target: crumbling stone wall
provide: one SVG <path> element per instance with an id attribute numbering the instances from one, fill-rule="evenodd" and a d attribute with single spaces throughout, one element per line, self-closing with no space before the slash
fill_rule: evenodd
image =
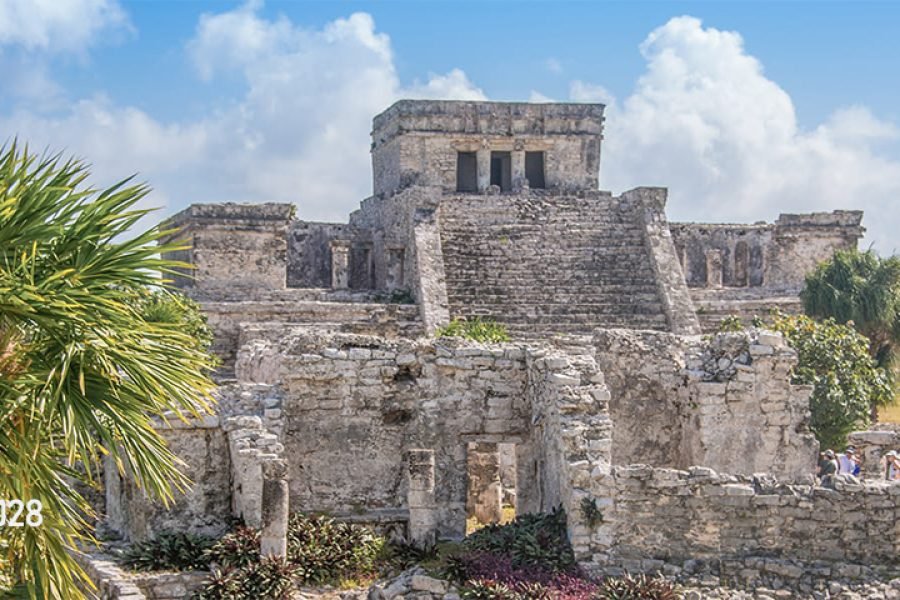
<path id="1" fill-rule="evenodd" d="M 681 417 L 683 404 L 686 400 L 681 391 L 685 383 L 683 373 L 685 366 L 687 339 L 664 332 L 632 332 L 625 330 L 599 330 L 595 333 L 596 357 L 611 392 L 609 411 L 614 424 L 611 462 L 618 464 L 642 463 L 660 466 L 685 467 L 680 442 L 684 436 L 685 419 Z"/>
<path id="2" fill-rule="evenodd" d="M 590 523 L 585 510 L 586 501 L 602 512 L 610 503 L 613 495 L 610 474 L 613 423 L 609 418 L 608 403 L 611 395 L 593 358 L 588 355 L 563 355 L 536 351 L 528 355 L 528 391 L 532 406 L 530 460 L 523 460 L 528 470 L 520 470 L 520 482 L 523 475 L 532 477 L 537 484 L 520 493 L 518 501 L 521 512 L 548 512 L 560 506 L 566 511 L 568 532 L 578 562 L 599 561 L 612 541 L 610 526 L 604 523 Z"/>
<path id="3" fill-rule="evenodd" d="M 299 220 L 291 222 L 287 234 L 287 286 L 299 288 L 331 288 L 332 259 L 330 245 L 331 240 L 352 240 L 356 232 L 347 224 L 309 222 Z M 362 281 L 355 281 L 354 288 L 362 287 Z"/>
<path id="4" fill-rule="evenodd" d="M 865 230 L 860 226 L 862 211 L 834 211 L 830 213 L 783 214 L 772 224 L 737 225 L 730 224 L 672 223 L 670 227 L 688 285 L 702 288 L 743 287 L 759 287 L 796 293 L 801 290 L 805 276 L 819 263 L 830 258 L 836 250 L 855 248 Z"/>
<path id="5" fill-rule="evenodd" d="M 663 569 L 672 574 L 705 572 L 742 585 L 771 585 L 775 579 L 780 586 L 801 588 L 813 578 L 871 578 L 874 571 L 900 572 L 900 520 L 900 484 L 870 483 L 864 485 L 839 483 L 836 490 L 806 485 L 787 485 L 767 476 L 737 477 L 698 467 L 683 471 L 637 465 L 613 467 L 612 474 L 615 502 L 603 515 L 612 524 L 615 541 L 607 565 L 596 563 L 589 568 L 610 571 L 610 564 L 629 571 L 654 571 Z"/>
<path id="6" fill-rule="evenodd" d="M 900 448 L 900 427 L 895 424 L 882 424 L 876 429 L 854 432 L 848 436 L 849 445 L 855 446 L 857 454 L 861 461 L 861 476 L 868 479 L 884 479 L 886 468 L 884 461 L 884 455 L 888 452 Z M 839 452 L 845 450 L 842 448 L 833 449 Z"/>
<path id="7" fill-rule="evenodd" d="M 374 193 L 379 196 L 391 194 L 412 185 L 437 186 L 445 192 L 455 192 L 457 188 L 457 152 L 476 152 L 478 164 L 477 190 L 484 191 L 490 183 L 490 151 L 510 152 L 512 185 L 518 190 L 525 182 L 525 151 L 544 151 L 544 177 L 547 188 L 566 189 L 597 189 L 599 172 L 604 106 L 599 104 L 542 104 L 446 101 L 401 100 L 376 116 L 373 123 L 372 146 Z"/>
<path id="8" fill-rule="evenodd" d="M 186 250 L 163 254 L 164 257 L 183 261 L 194 266 L 185 277 L 175 277 L 175 286 L 202 290 L 231 289 L 282 289 L 286 287 L 287 257 L 286 233 L 293 211 L 293 205 L 268 203 L 252 205 L 226 203 L 222 204 L 195 204 L 167 220 L 161 227 L 175 232 L 160 241 L 164 243 L 176 241 L 190 247 Z"/>
<path id="9" fill-rule="evenodd" d="M 753 225 L 733 224 L 670 223 L 670 228 L 688 287 L 710 287 L 710 280 L 721 280 L 719 287 L 759 287 L 764 285 L 767 263 L 765 259 L 768 249 L 773 242 L 775 226 L 770 224 L 759 224 Z M 720 270 L 719 274 L 709 272 L 711 251 L 718 253 Z"/>
<path id="10" fill-rule="evenodd" d="M 419 319 L 419 309 L 414 305 L 387 304 L 359 301 L 353 302 L 324 301 L 308 299 L 303 290 L 291 290 L 272 299 L 265 298 L 223 302 L 208 300 L 201 301 L 201 307 L 214 334 L 212 349 L 222 360 L 226 368 L 233 367 L 239 345 L 250 340 L 246 337 L 241 338 L 243 324 L 262 324 L 279 329 L 278 325 L 307 323 L 336 330 L 394 337 L 400 336 L 413 337 L 421 334 L 422 328 Z"/>
<path id="11" fill-rule="evenodd" d="M 611 330 L 596 332 L 597 356 L 613 394 L 610 410 L 615 425 L 613 459 L 616 464 L 644 463 L 662 467 L 686 468 L 692 465 L 702 465 L 733 474 L 771 473 L 794 482 L 813 473 L 818 445 L 809 429 L 809 386 L 792 385 L 788 375 L 797 362 L 796 353 L 787 346 L 780 335 L 759 330 L 717 335 L 709 341 L 660 333 Z"/>
<path id="12" fill-rule="evenodd" d="M 263 521 L 263 505 L 266 467 L 267 463 L 280 463 L 280 457 L 284 449 L 276 434 L 271 433 L 264 428 L 260 418 L 253 416 L 240 416 L 227 419 L 223 427 L 228 439 L 228 450 L 231 461 L 232 502 L 231 515 L 241 519 L 250 527 L 260 528 Z"/>
<path id="13" fill-rule="evenodd" d="M 142 489 L 138 488 L 130 474 L 121 476 L 111 459 L 107 459 L 104 469 L 108 526 L 130 540 L 146 539 L 164 531 L 187 531 L 208 535 L 220 535 L 227 530 L 231 513 L 231 482 L 228 444 L 217 417 L 207 417 L 200 421 L 193 420 L 187 423 L 171 418 L 169 424 L 157 423 L 157 430 L 174 454 L 184 462 L 183 472 L 191 478 L 193 485 L 185 494 L 177 494 L 173 505 L 166 508 L 158 501 L 152 501 Z"/>
<path id="14" fill-rule="evenodd" d="M 290 462 L 291 503 L 295 510 L 324 510 L 335 514 L 388 512 L 406 509 L 406 449 L 433 449 L 439 529 L 443 537 L 460 537 L 464 531 L 466 496 L 466 444 L 470 441 L 522 443 L 529 426 L 524 351 L 515 347 L 460 347 L 449 341 L 411 341 L 295 330 L 272 342 L 280 355 L 277 371 L 241 370 L 242 378 L 256 373 L 280 382 L 285 390 L 283 443 Z M 241 353 L 268 353 L 266 342 L 247 345 Z M 240 364 L 253 364 L 253 358 L 240 358 Z"/>

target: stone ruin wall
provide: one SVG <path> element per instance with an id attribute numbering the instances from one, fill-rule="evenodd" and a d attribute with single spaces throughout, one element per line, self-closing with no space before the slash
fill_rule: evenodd
<path id="1" fill-rule="evenodd" d="M 598 330 L 595 335 L 597 359 L 612 392 L 610 411 L 615 427 L 613 433 L 613 463 L 622 465 L 640 463 L 679 469 L 700 465 L 724 472 L 743 475 L 766 472 L 793 482 L 813 474 L 818 445 L 809 429 L 809 387 L 789 384 L 789 372 L 796 363 L 796 354 L 786 346 L 780 335 L 764 332 L 720 334 L 708 342 L 665 333 L 618 330 Z"/>
<path id="2" fill-rule="evenodd" d="M 168 514 L 128 511 L 133 538 L 164 528 L 199 530 L 204 518 L 257 514 L 260 460 L 288 456 L 291 510 L 327 511 L 355 520 L 408 522 L 412 539 L 461 537 L 464 531 L 471 451 L 504 443 L 516 444 L 519 513 L 545 511 L 561 505 L 567 511 L 570 537 L 580 564 L 593 571 L 641 570 L 720 575 L 748 585 L 778 582 L 801 587 L 810 572 L 865 578 L 877 569 L 896 569 L 900 485 L 882 483 L 840 484 L 836 491 L 809 487 L 816 449 L 803 428 L 808 416 L 807 390 L 787 384 L 787 371 L 796 359 L 774 333 L 723 334 L 705 344 L 699 337 L 680 338 L 662 332 L 600 331 L 596 334 L 597 356 L 564 354 L 540 347 L 398 340 L 339 334 L 322 335 L 295 327 L 274 338 L 256 337 L 245 345 L 237 362 L 237 381 L 222 388 L 223 426 L 203 431 L 223 444 L 199 446 L 192 428 L 172 438 L 178 453 L 188 460 L 192 473 L 203 472 L 203 486 Z M 666 436 L 642 441 L 642 423 L 675 423 Z M 587 500 L 599 510 L 600 521 L 590 524 L 582 508 Z M 262 413 L 234 419 L 228 413 Z M 228 469 L 222 469 L 221 457 L 231 457 Z M 224 506 L 203 504 L 211 497 Z"/>
<path id="3" fill-rule="evenodd" d="M 799 293 L 806 275 L 821 262 L 830 258 L 835 251 L 855 248 L 864 231 L 861 225 L 862 211 L 834 211 L 830 213 L 783 214 L 772 224 L 738 225 L 728 224 L 670 223 L 671 230 L 688 286 L 694 288 L 765 288 L 771 292 Z"/>
<path id="4" fill-rule="evenodd" d="M 407 523 L 409 539 L 460 538 L 469 511 L 499 509 L 504 480 L 498 448 L 514 443 L 517 511 L 523 513 L 565 507 L 576 559 L 591 570 L 663 570 L 718 574 L 748 583 L 785 581 L 800 588 L 810 572 L 844 577 L 865 576 L 880 565 L 896 567 L 899 486 L 867 483 L 830 490 L 809 487 L 817 446 L 809 431 L 809 389 L 788 383 L 796 357 L 775 334 L 760 331 L 700 339 L 695 304 L 706 328 L 719 311 L 754 311 L 782 298 L 794 304 L 804 274 L 837 248 L 856 247 L 861 213 L 850 211 L 781 216 L 773 225 L 729 226 L 667 223 L 664 188 L 638 188 L 615 198 L 597 188 L 603 107 L 477 103 L 401 102 L 376 117 L 373 135 L 374 197 L 364 200 L 347 225 L 293 221 L 290 205 L 196 205 L 172 218 L 193 248 L 172 255 L 197 264 L 196 281 L 177 281 L 201 301 L 217 334 L 216 346 L 237 378 L 220 387 L 219 425 L 165 431 L 195 473 L 207 474 L 212 458 L 229 461 L 167 515 L 138 498 L 132 485 L 109 478 L 110 519 L 134 538 L 181 523 L 196 531 L 234 514 L 257 523 L 267 463 L 287 456 L 291 510 L 327 511 L 347 519 Z M 448 321 L 451 316 L 488 315 L 531 329 L 544 317 L 545 333 L 573 321 L 579 333 L 616 324 L 631 330 L 597 330 L 594 349 L 514 345 L 492 346 L 415 338 Z M 456 152 L 476 152 L 479 194 L 456 194 Z M 512 154 L 513 190 L 500 193 L 488 185 L 492 149 Z M 547 190 L 525 190 L 524 151 L 544 150 Z M 372 304 L 372 292 L 408 291 L 418 306 Z M 588 523 L 584 503 L 595 505 L 601 520 Z M 222 507 L 207 504 L 215 493 Z"/>
<path id="5" fill-rule="evenodd" d="M 247 205 L 229 204 L 195 204 L 170 218 L 160 227 L 174 230 L 172 234 L 163 239 L 161 243 L 177 242 L 191 247 L 165 256 L 194 265 L 186 277 L 179 277 L 174 281 L 176 286 L 212 292 L 233 289 L 251 290 L 260 289 L 284 289 L 287 271 L 287 252 L 285 236 L 294 208 L 287 204 L 267 204 Z"/>
<path id="6" fill-rule="evenodd" d="M 616 542 L 608 564 L 595 566 L 608 572 L 613 565 L 627 571 L 663 571 L 671 575 L 712 575 L 737 585 L 756 587 L 782 587 L 811 591 L 813 580 L 826 581 L 841 579 L 870 580 L 877 578 L 885 581 L 900 575 L 900 485 L 877 482 L 850 485 L 841 483 L 836 490 L 806 485 L 787 485 L 767 476 L 743 477 L 719 474 L 708 468 L 693 467 L 685 471 L 637 465 L 613 468 L 615 506 L 605 516 L 611 520 Z"/>
<path id="7" fill-rule="evenodd" d="M 275 342 L 277 359 L 273 360 L 270 342 L 258 341 L 247 346 L 238 363 L 237 376 L 246 382 L 279 383 L 284 390 L 283 417 L 285 455 L 290 457 L 292 506 L 344 515 L 364 512 L 387 515 L 407 508 L 406 466 L 402 458 L 409 449 L 428 449 L 434 451 L 437 522 L 442 536 L 461 537 L 464 530 L 466 497 L 466 442 L 515 443 L 523 454 L 530 412 L 525 393 L 527 377 L 522 348 L 456 348 L 451 344 L 387 340 L 362 336 L 342 335 L 320 336 L 297 330 Z M 528 489 L 519 490 L 519 501 L 527 504 Z M 263 362 L 253 358 L 260 353 L 267 357 Z"/>
<path id="8" fill-rule="evenodd" d="M 598 464 L 592 475 L 592 493 L 603 516 L 588 538 L 591 558 L 580 560 L 589 571 L 608 573 L 661 571 L 676 576 L 717 577 L 737 585 L 812 590 L 813 580 L 891 578 L 900 574 L 900 485 L 883 482 L 836 483 L 837 490 L 811 486 L 817 445 L 807 431 L 809 389 L 788 384 L 787 373 L 797 360 L 778 335 L 767 332 L 722 334 L 706 343 L 697 338 L 674 339 L 669 333 L 597 331 L 597 360 L 611 394 L 609 405 L 612 427 L 612 466 Z M 665 422 L 675 423 L 658 436 L 644 439 L 644 435 Z"/>
<path id="9" fill-rule="evenodd" d="M 671 232 L 695 308 L 704 331 L 715 331 L 722 318 L 736 314 L 747 324 L 755 317 L 765 318 L 772 308 L 789 314 L 802 312 L 799 296 L 806 276 L 820 263 L 828 259 L 838 250 L 854 249 L 865 230 L 860 226 L 862 211 L 834 211 L 830 213 L 782 214 L 773 224 L 761 223 L 752 225 L 685 223 L 670 223 Z"/>
<path id="10" fill-rule="evenodd" d="M 884 479 L 886 468 L 884 457 L 886 453 L 900 447 L 900 425 L 894 424 L 878 424 L 876 429 L 854 432 L 849 435 L 848 444 L 856 447 L 857 455 L 860 459 L 861 476 L 870 479 Z"/>
<path id="11" fill-rule="evenodd" d="M 191 420 L 186 423 L 173 418 L 167 425 L 160 421 L 154 424 L 172 452 L 185 463 L 182 472 L 189 476 L 193 482 L 191 489 L 184 494 L 176 494 L 175 503 L 167 507 L 157 500 L 151 500 L 143 490 L 137 486 L 127 467 L 124 476 L 120 474 L 113 460 L 107 456 L 104 467 L 104 485 L 106 494 L 105 525 L 128 539 L 139 540 L 151 537 L 162 531 L 187 531 L 207 535 L 222 535 L 230 525 L 232 489 L 231 466 L 228 440 L 217 416 L 210 416 L 200 420 Z"/>

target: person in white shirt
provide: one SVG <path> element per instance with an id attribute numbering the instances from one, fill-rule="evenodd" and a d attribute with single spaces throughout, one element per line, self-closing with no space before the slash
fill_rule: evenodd
<path id="1" fill-rule="evenodd" d="M 838 460 L 839 472 L 842 474 L 858 475 L 860 469 L 858 460 L 855 454 L 855 448 L 852 446 L 848 446 L 844 453 L 839 456 Z"/>

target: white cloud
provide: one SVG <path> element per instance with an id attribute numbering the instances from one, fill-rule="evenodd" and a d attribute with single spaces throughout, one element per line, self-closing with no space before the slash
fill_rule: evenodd
<path id="1" fill-rule="evenodd" d="M 462 70 L 455 68 L 445 75 L 430 74 L 429 79 L 425 84 L 415 83 L 404 90 L 403 95 L 410 98 L 437 99 L 451 99 L 477 101 L 487 100 L 487 97 L 482 90 L 474 85 Z"/>
<path id="2" fill-rule="evenodd" d="M 633 94 L 620 104 L 608 107 L 601 185 L 618 191 L 640 185 L 661 185 L 670 188 L 669 215 L 671 219 L 715 221 L 773 220 L 779 213 L 863 208 L 869 240 L 883 253 L 900 248 L 900 212 L 893 206 L 900 195 L 900 162 L 885 158 L 877 146 L 899 139 L 897 126 L 874 117 L 864 106 L 837 110 L 826 122 L 810 131 L 800 130 L 790 95 L 764 75 L 760 62 L 746 52 L 740 34 L 703 27 L 695 17 L 678 17 L 652 32 L 640 47 L 648 65 Z M 593 99 L 581 82 L 572 84 L 571 99 Z"/>
<path id="3" fill-rule="evenodd" d="M 563 67 L 561 62 L 555 58 L 551 57 L 544 60 L 542 64 L 545 69 L 549 72 L 555 74 L 561 74 L 563 71 Z"/>
<path id="4" fill-rule="evenodd" d="M 3 0 L 0 4 L 0 46 L 21 46 L 27 50 L 81 52 L 95 42 L 100 33 L 129 27 L 127 17 L 116 0 Z"/>
<path id="5" fill-rule="evenodd" d="M 285 18 L 266 19 L 258 14 L 258 4 L 249 4 L 227 12 L 202 16 L 187 50 L 201 77 L 214 83 L 218 77 L 240 77 L 246 91 L 203 120 L 189 123 L 161 123 L 138 109 L 117 107 L 103 98 L 84 100 L 63 116 L 47 116 L 25 109 L 0 122 L 0 131 L 18 132 L 21 138 L 58 148 L 62 145 L 93 162 L 100 177 L 105 181 L 137 170 L 159 191 L 151 198 L 154 203 L 170 202 L 170 212 L 194 202 L 296 202 L 301 218 L 343 221 L 371 191 L 369 144 L 372 117 L 402 97 L 484 99 L 484 95 L 458 68 L 404 88 L 397 78 L 389 36 L 377 31 L 370 15 L 360 12 L 317 29 L 301 28 Z"/>
<path id="6" fill-rule="evenodd" d="M 556 102 L 553 99 L 535 90 L 531 90 L 529 97 L 528 102 L 535 103 L 547 103 Z"/>
<path id="7" fill-rule="evenodd" d="M 597 102 L 605 104 L 609 106 L 615 103 L 613 94 L 600 85 L 589 84 L 579 80 L 576 80 L 570 83 L 569 95 L 571 100 L 577 102 Z"/>

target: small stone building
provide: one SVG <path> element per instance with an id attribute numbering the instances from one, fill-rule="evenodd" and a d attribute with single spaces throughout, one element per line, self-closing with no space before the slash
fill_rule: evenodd
<path id="1" fill-rule="evenodd" d="M 598 104 L 541 104 L 404 100 L 375 117 L 372 135 L 373 192 L 343 224 L 298 221 L 289 205 L 193 205 L 170 220 L 190 249 L 176 256 L 195 266 L 175 283 L 200 303 L 216 333 L 215 350 L 223 357 L 217 415 L 208 422 L 165 431 L 174 448 L 186 451 L 199 485 L 169 513 L 144 502 L 126 479 L 108 474 L 108 511 L 113 526 L 132 538 L 175 526 L 214 532 L 235 516 L 259 524 L 265 511 L 260 499 L 273 461 L 286 464 L 291 511 L 324 511 L 348 520 L 365 521 L 419 543 L 464 535 L 467 516 L 494 521 L 505 501 L 521 514 L 564 506 L 578 562 L 593 572 L 693 569 L 749 583 L 777 578 L 799 587 L 814 563 L 821 574 L 897 569 L 900 538 L 900 486 L 870 482 L 827 491 L 811 485 L 818 445 L 809 431 L 809 388 L 789 383 L 796 356 L 777 334 L 759 330 L 706 337 L 717 314 L 754 314 L 773 305 L 796 310 L 804 275 L 836 249 L 853 248 L 862 234 L 860 211 L 781 216 L 771 225 L 670 224 L 665 217 L 666 189 L 642 187 L 614 196 L 597 188 L 605 108 Z M 509 344 L 484 345 L 433 336 L 437 329 L 457 317 L 487 317 L 507 325 L 514 338 Z M 861 514 L 883 533 L 876 540 L 843 514 Z"/>

